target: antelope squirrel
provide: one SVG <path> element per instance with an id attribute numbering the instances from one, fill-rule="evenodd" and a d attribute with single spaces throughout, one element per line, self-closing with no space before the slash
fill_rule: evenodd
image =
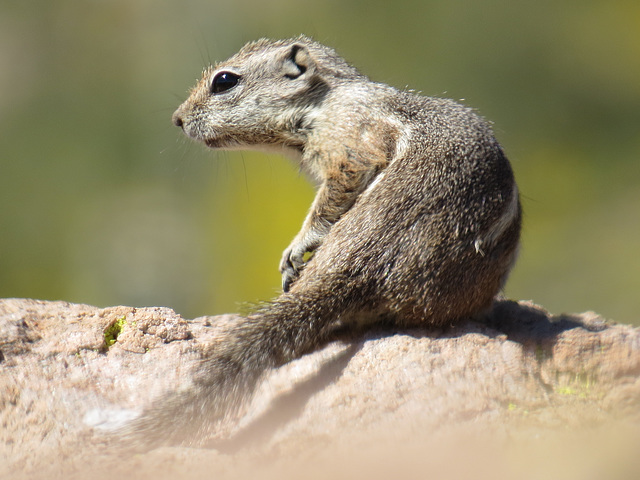
<path id="1" fill-rule="evenodd" d="M 276 149 L 293 157 L 319 184 L 318 192 L 299 233 L 285 250 L 280 263 L 283 292 L 278 298 L 228 329 L 227 339 L 212 349 L 204 363 L 198 393 L 174 399 L 175 408 L 165 418 L 171 426 L 203 411 L 216 418 L 252 391 L 261 374 L 326 344 L 336 329 L 355 328 L 356 324 L 384 320 L 400 325 L 446 325 L 488 309 L 515 260 L 521 224 L 521 210 L 518 192 L 510 164 L 487 122 L 466 107 L 447 99 L 424 97 L 369 80 L 330 48 L 302 36 L 282 41 L 261 40 L 245 45 L 235 56 L 206 70 L 186 101 L 173 113 L 173 123 L 187 135 L 215 149 Z M 189 421 L 208 422 L 202 416 Z"/>

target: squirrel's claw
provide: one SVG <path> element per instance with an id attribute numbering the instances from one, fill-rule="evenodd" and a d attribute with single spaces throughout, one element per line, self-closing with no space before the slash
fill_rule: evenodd
<path id="1" fill-rule="evenodd" d="M 282 287 L 284 292 L 288 292 L 290 287 L 297 279 L 301 271 L 305 264 L 304 259 L 305 247 L 296 243 L 289 246 L 283 253 L 279 268 L 282 275 Z"/>

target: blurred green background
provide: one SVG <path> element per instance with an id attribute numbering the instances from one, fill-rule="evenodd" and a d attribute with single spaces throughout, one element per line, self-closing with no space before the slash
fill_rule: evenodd
<path id="1" fill-rule="evenodd" d="M 245 303 L 268 299 L 277 293 L 281 279 L 277 270 L 280 254 L 299 228 L 314 192 L 295 166 L 283 158 L 255 153 L 216 153 L 188 140 L 170 122 L 171 115 L 209 62 L 225 59 L 248 41 L 264 36 L 280 38 L 304 33 L 330 45 L 375 80 L 433 95 L 461 99 L 494 122 L 496 131 L 514 165 L 526 213 L 521 256 L 505 291 L 511 298 L 532 299 L 557 313 L 592 309 L 620 322 L 640 323 L 640 4 L 637 0 L 500 0 L 328 1 L 290 0 L 169 0 L 33 0 L 26 2 L 1 0 L 0 13 L 0 297 L 33 297 L 95 304 L 166 305 L 189 317 L 247 309 Z"/>

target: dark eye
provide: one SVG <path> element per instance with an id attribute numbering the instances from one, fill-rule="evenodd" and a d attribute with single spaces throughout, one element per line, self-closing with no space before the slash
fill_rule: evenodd
<path id="1" fill-rule="evenodd" d="M 214 78 L 211 85 L 211 93 L 216 94 L 224 92 L 232 88 L 237 85 L 241 77 L 231 72 L 219 72 Z"/>

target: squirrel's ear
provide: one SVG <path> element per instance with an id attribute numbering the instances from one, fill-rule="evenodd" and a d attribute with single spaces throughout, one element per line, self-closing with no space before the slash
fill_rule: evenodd
<path id="1" fill-rule="evenodd" d="M 290 48 L 285 59 L 283 68 L 284 70 L 284 74 L 287 78 L 294 79 L 306 74 L 311 73 L 315 67 L 315 63 L 306 47 L 297 43 Z"/>

